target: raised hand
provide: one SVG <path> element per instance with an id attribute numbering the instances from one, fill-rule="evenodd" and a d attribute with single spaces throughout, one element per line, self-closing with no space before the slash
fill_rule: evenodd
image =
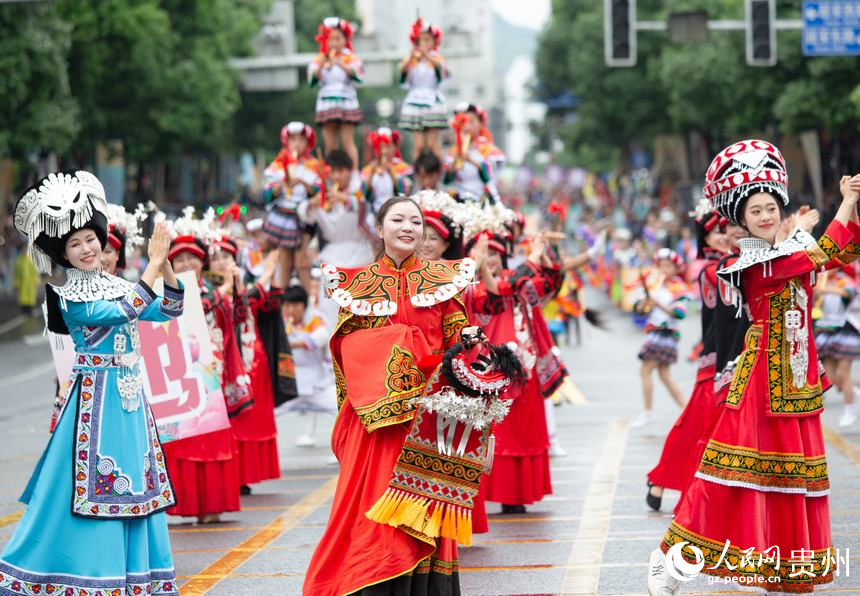
<path id="1" fill-rule="evenodd" d="M 170 243 L 170 239 L 166 224 L 164 221 L 156 223 L 154 228 L 147 247 L 147 253 L 149 261 L 160 268 L 167 259 Z"/>
<path id="2" fill-rule="evenodd" d="M 820 220 L 820 213 L 815 209 L 809 209 L 808 211 L 799 214 L 797 220 L 797 226 L 808 233 L 811 232 Z"/>
<path id="3" fill-rule="evenodd" d="M 844 200 L 854 203 L 857 203 L 860 198 L 860 173 L 852 177 L 846 176 L 842 176 L 840 183 L 840 191 Z"/>

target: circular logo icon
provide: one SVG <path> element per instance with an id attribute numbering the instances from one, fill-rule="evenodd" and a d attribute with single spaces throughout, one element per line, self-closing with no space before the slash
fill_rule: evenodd
<path id="1" fill-rule="evenodd" d="M 685 541 L 676 544 L 671 547 L 666 554 L 667 570 L 670 576 L 679 581 L 690 581 L 697 576 L 704 566 L 704 556 L 701 550 L 697 547 Z M 688 547 L 695 557 L 696 563 L 694 564 L 688 563 L 684 558 L 681 552 L 685 545 L 689 545 Z"/>

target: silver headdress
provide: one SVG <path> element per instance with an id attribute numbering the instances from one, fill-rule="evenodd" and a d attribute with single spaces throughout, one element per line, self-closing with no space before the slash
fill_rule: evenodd
<path id="1" fill-rule="evenodd" d="M 59 240 L 69 233 L 87 226 L 97 213 L 106 218 L 106 202 L 104 186 L 92 173 L 85 171 L 77 171 L 73 173 L 51 173 L 24 194 L 16 205 L 14 215 L 14 224 L 17 230 L 28 237 L 28 254 L 40 270 L 45 273 L 50 273 L 52 260 L 57 260 L 57 255 L 46 252 L 45 247 L 36 242 L 43 238 Z"/>

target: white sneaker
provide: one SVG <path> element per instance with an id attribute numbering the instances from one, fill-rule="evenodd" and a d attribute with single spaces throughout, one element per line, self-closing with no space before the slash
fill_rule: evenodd
<path id="1" fill-rule="evenodd" d="M 675 596 L 680 592 L 681 582 L 670 576 L 666 568 L 665 554 L 658 548 L 650 554 L 647 583 L 649 596 Z"/>
<path id="2" fill-rule="evenodd" d="M 555 441 L 550 444 L 548 452 L 550 457 L 565 457 L 568 453 L 561 445 L 558 441 Z"/>
<path id="3" fill-rule="evenodd" d="M 643 412 L 632 421 L 630 425 L 631 428 L 639 428 L 647 425 L 656 420 L 655 414 L 651 411 L 647 410 Z"/>
<path id="4" fill-rule="evenodd" d="M 314 438 L 307 435 L 303 435 L 296 438 L 296 445 L 300 447 L 311 447 L 315 446 L 315 442 Z"/>
<path id="5" fill-rule="evenodd" d="M 852 426 L 857 420 L 857 415 L 855 411 L 846 409 L 843 413 L 837 425 L 841 428 Z"/>

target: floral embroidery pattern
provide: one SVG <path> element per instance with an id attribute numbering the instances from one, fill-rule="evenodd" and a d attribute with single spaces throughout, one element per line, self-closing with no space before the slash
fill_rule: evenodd
<path id="1" fill-rule="evenodd" d="M 179 589 L 176 583 L 174 570 L 154 570 L 148 573 L 129 574 L 124 578 L 95 578 L 80 576 L 68 576 L 56 574 L 43 574 L 28 572 L 0 561 L 0 589 L 4 593 L 26 596 L 38 596 L 54 594 L 60 596 L 120 596 L 137 595 L 158 596 L 178 596 Z"/>
<path id="2" fill-rule="evenodd" d="M 159 310 L 165 315 L 173 317 L 179 316 L 182 314 L 184 305 L 184 293 L 182 290 L 178 291 L 167 286 L 165 286 L 162 300 L 159 306 Z"/>
<path id="3" fill-rule="evenodd" d="M 746 447 L 728 445 L 711 439 L 705 449 L 696 477 L 732 486 L 739 486 L 767 492 L 779 492 L 804 494 L 808 496 L 823 496 L 829 491 L 829 482 L 826 459 L 824 455 L 812 457 L 807 457 L 799 453 L 760 452 Z"/>
<path id="4" fill-rule="evenodd" d="M 136 284 L 125 297 L 119 299 L 118 303 L 126 314 L 130 320 L 139 317 L 141 314 L 149 305 L 153 301 L 153 296 L 148 292 L 139 284 Z"/>
<path id="5" fill-rule="evenodd" d="M 686 542 L 700 549 L 704 556 L 704 566 L 700 573 L 722 577 L 764 577 L 764 581 L 760 583 L 750 582 L 749 585 L 762 585 L 779 586 L 779 591 L 792 593 L 813 592 L 813 584 L 821 584 L 834 581 L 832 568 L 826 573 L 822 562 L 835 551 L 826 548 L 809 552 L 805 567 L 814 577 L 803 573 L 797 574 L 792 565 L 786 563 L 784 559 L 789 553 L 782 553 L 783 559 L 782 563 L 775 557 L 773 551 L 755 552 L 749 554 L 740 548 L 748 548 L 747 545 L 730 545 L 724 557 L 723 552 L 726 546 L 725 540 L 718 542 L 691 532 L 673 521 L 662 541 L 661 548 L 664 553 L 677 543 Z M 680 550 L 689 563 L 696 563 L 691 551 L 685 547 Z"/>
<path id="6" fill-rule="evenodd" d="M 155 422 L 150 409 L 146 406 L 144 414 L 150 448 L 144 463 L 144 474 L 145 490 L 140 493 L 133 493 L 131 479 L 118 468 L 114 459 L 99 454 L 99 444 L 100 420 L 107 376 L 116 371 L 79 369 L 78 413 L 75 437 L 74 486 L 72 500 L 72 513 L 86 517 L 126 518 L 144 517 L 173 506 L 175 501 L 157 434 Z"/>
<path id="7" fill-rule="evenodd" d="M 737 364 L 731 377 L 731 383 L 725 404 L 729 407 L 737 408 L 739 407 L 758 354 L 759 344 L 763 329 L 758 325 L 753 325 L 747 331 L 745 341 L 745 349 L 738 358 Z"/>

